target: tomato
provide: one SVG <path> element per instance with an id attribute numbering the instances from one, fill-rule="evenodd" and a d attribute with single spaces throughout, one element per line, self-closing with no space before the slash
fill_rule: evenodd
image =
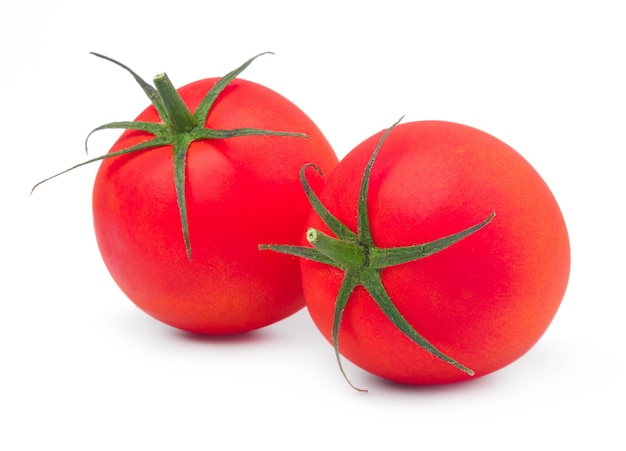
<path id="1" fill-rule="evenodd" d="M 269 325 L 290 315 L 304 307 L 298 261 L 288 256 L 259 252 L 258 242 L 270 240 L 297 240 L 310 208 L 297 177 L 299 167 L 312 161 L 328 172 L 338 163 L 337 156 L 319 129 L 307 115 L 287 99 L 266 87 L 236 77 L 252 60 L 222 78 L 202 79 L 175 90 L 170 85 L 163 87 L 163 75 L 155 77 L 156 90 L 143 82 L 142 86 L 153 102 L 133 123 L 113 123 L 97 128 L 127 128 L 101 163 L 93 186 L 93 219 L 97 243 L 105 265 L 118 286 L 140 309 L 164 323 L 190 332 L 212 334 L 238 333 Z M 194 126 L 193 114 L 207 97 L 213 97 L 211 106 Z M 192 132 L 197 139 L 184 141 Z M 123 150 L 141 148 L 129 154 Z M 171 138 L 171 129 L 179 134 Z M 169 128 L 162 132 L 164 122 Z"/>
<path id="2" fill-rule="evenodd" d="M 553 319 L 564 296 L 569 277 L 570 253 L 568 234 L 562 213 L 548 186 L 532 166 L 511 147 L 487 133 L 465 125 L 441 121 L 421 121 L 397 125 L 365 140 L 349 153 L 333 171 L 320 194 L 306 184 L 308 179 L 315 180 L 308 169 L 301 176 L 315 210 L 307 221 L 308 233 L 300 246 L 266 246 L 277 251 L 302 256 L 301 267 L 306 305 L 316 326 L 341 355 L 368 372 L 393 381 L 410 384 L 438 384 L 462 381 L 492 373 L 521 357 L 538 341 Z"/>

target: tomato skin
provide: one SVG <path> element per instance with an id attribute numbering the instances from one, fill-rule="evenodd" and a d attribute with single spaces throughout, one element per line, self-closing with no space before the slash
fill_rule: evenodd
<path id="1" fill-rule="evenodd" d="M 414 328 L 443 353 L 475 371 L 475 376 L 470 376 L 432 355 L 405 337 L 386 317 L 363 288 L 359 286 L 352 293 L 343 316 L 339 337 L 339 350 L 344 357 L 369 372 L 393 381 L 412 384 L 435 384 L 457 382 L 491 373 L 517 360 L 538 341 L 553 319 L 564 295 L 569 278 L 570 250 L 567 229 L 557 202 L 545 182 L 523 157 L 505 143 L 477 129 L 454 123 L 438 121 L 402 123 L 389 134 L 372 169 L 368 199 L 368 210 L 374 243 L 380 248 L 406 246 L 427 242 L 458 232 L 483 220 L 494 210 L 497 215 L 489 225 L 438 254 L 408 263 L 383 269 L 381 276 L 391 300 Z M 364 141 L 348 154 L 333 171 L 319 197 L 328 210 L 353 231 L 357 230 L 357 200 L 365 166 L 382 136 L 382 131 Z M 321 332 L 330 343 L 335 300 L 344 274 L 340 269 L 302 258 L 301 265 L 305 298 L 310 315 Z M 332 234 L 316 214 L 310 214 L 307 226 Z"/>
<path id="2" fill-rule="evenodd" d="M 177 328 L 196 333 L 221 334 L 244 332 L 271 324 L 292 314 L 304 306 L 297 259 L 288 256 L 259 251 L 258 243 L 278 241 L 298 241 L 310 207 L 298 180 L 298 171 L 306 163 L 314 163 L 328 174 L 337 163 L 337 156 L 316 125 L 295 105 L 277 93 L 261 85 L 241 79 L 234 79 L 220 94 L 207 118 L 206 126 L 215 129 L 255 128 L 308 134 L 310 138 L 271 136 L 249 136 L 218 140 L 193 141 L 188 150 L 185 185 L 192 260 L 187 257 L 174 185 L 172 146 L 166 146 L 103 160 L 96 177 L 93 192 L 93 218 L 97 242 L 106 267 L 123 292 L 141 309 L 158 320 Z M 192 113 L 206 93 L 220 79 L 210 78 L 186 85 L 178 90 Z M 126 131 L 112 147 L 111 152 L 148 140 L 152 135 L 136 131 Z M 139 115 L 136 120 L 154 122 L 161 121 L 152 105 Z"/>

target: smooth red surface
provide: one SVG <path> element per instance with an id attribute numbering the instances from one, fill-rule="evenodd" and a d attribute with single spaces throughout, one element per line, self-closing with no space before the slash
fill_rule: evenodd
<path id="1" fill-rule="evenodd" d="M 310 208 L 298 180 L 299 169 L 306 163 L 315 163 L 328 174 L 337 163 L 337 157 L 322 133 L 306 115 L 292 103 L 272 90 L 248 81 L 235 79 L 220 95 L 207 119 L 207 127 L 218 129 L 250 127 L 279 131 L 307 133 L 311 139 L 293 137 L 255 136 L 192 142 L 187 156 L 186 191 L 192 262 L 186 255 L 174 186 L 172 148 L 167 146 L 103 161 L 96 177 L 93 193 L 94 224 L 98 245 L 107 268 L 124 293 L 140 308 L 157 319 L 172 326 L 192 332 L 215 334 L 237 333 L 265 326 L 291 315 L 304 306 L 297 259 L 288 256 L 258 250 L 258 244 L 297 241 Z M 178 90 L 192 112 L 217 79 L 206 79 L 185 86 Z M 115 151 L 148 139 L 150 135 L 133 131 L 124 133 L 110 151 Z M 136 120 L 159 121 L 158 115 L 153 107 L 148 107 Z"/>
<path id="2" fill-rule="evenodd" d="M 570 250 L 567 230 L 559 206 L 545 182 L 523 157 L 503 142 L 477 129 L 449 122 L 425 121 L 401 124 L 394 129 L 384 143 L 371 173 L 368 207 L 373 237 L 377 247 L 395 247 L 423 243 L 458 232 L 482 221 L 494 210 L 497 215 L 489 225 L 444 251 L 424 259 L 382 270 L 382 280 L 392 300 L 414 328 L 441 351 L 475 371 L 477 377 L 498 370 L 519 358 L 537 342 L 552 321 L 566 290 L 570 266 Z M 413 343 L 391 324 L 362 287 L 357 287 L 348 302 L 339 336 L 340 353 L 365 370 L 394 381 L 416 384 L 446 383 L 466 380 L 472 377 L 433 356 Z M 337 166 L 319 196 L 327 208 L 356 232 L 357 198 L 365 166 L 381 136 L 381 132 L 361 143 Z M 330 341 L 334 304 L 343 273 L 333 267 L 302 259 L 305 298 L 312 318 L 325 337 Z M 330 233 L 314 213 L 308 221 L 308 225 Z"/>

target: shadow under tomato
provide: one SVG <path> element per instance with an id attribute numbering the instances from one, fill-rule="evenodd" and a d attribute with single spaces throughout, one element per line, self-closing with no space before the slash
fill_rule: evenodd
<path id="1" fill-rule="evenodd" d="M 270 341 L 273 339 L 273 334 L 266 330 L 262 329 L 233 334 L 220 334 L 216 335 L 208 334 L 198 334 L 176 329 L 172 329 L 171 332 L 175 338 L 187 342 L 211 345 L 246 345 Z"/>
<path id="2" fill-rule="evenodd" d="M 482 390 L 497 385 L 497 376 L 492 374 L 459 382 L 443 384 L 421 385 L 414 385 L 395 382 L 371 375 L 366 382 L 370 391 L 379 390 L 384 390 L 388 392 L 404 394 L 414 393 L 424 395 L 434 395 L 456 393 L 461 393 L 469 391 Z"/>

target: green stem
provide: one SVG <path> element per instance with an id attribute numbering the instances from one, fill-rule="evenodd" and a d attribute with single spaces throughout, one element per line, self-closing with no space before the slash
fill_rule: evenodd
<path id="1" fill-rule="evenodd" d="M 177 133 L 184 133 L 190 131 L 195 128 L 195 120 L 193 115 L 188 108 L 180 95 L 166 74 L 162 73 L 154 77 L 154 82 L 156 89 L 161 97 L 165 111 L 168 117 L 167 123 L 169 123 L 172 132 Z"/>
<path id="2" fill-rule="evenodd" d="M 351 268 L 358 270 L 367 266 L 369 258 L 365 248 L 354 241 L 341 240 L 332 237 L 316 229 L 309 228 L 307 232 L 307 239 L 310 244 L 337 264 L 337 266 L 345 270 Z"/>

